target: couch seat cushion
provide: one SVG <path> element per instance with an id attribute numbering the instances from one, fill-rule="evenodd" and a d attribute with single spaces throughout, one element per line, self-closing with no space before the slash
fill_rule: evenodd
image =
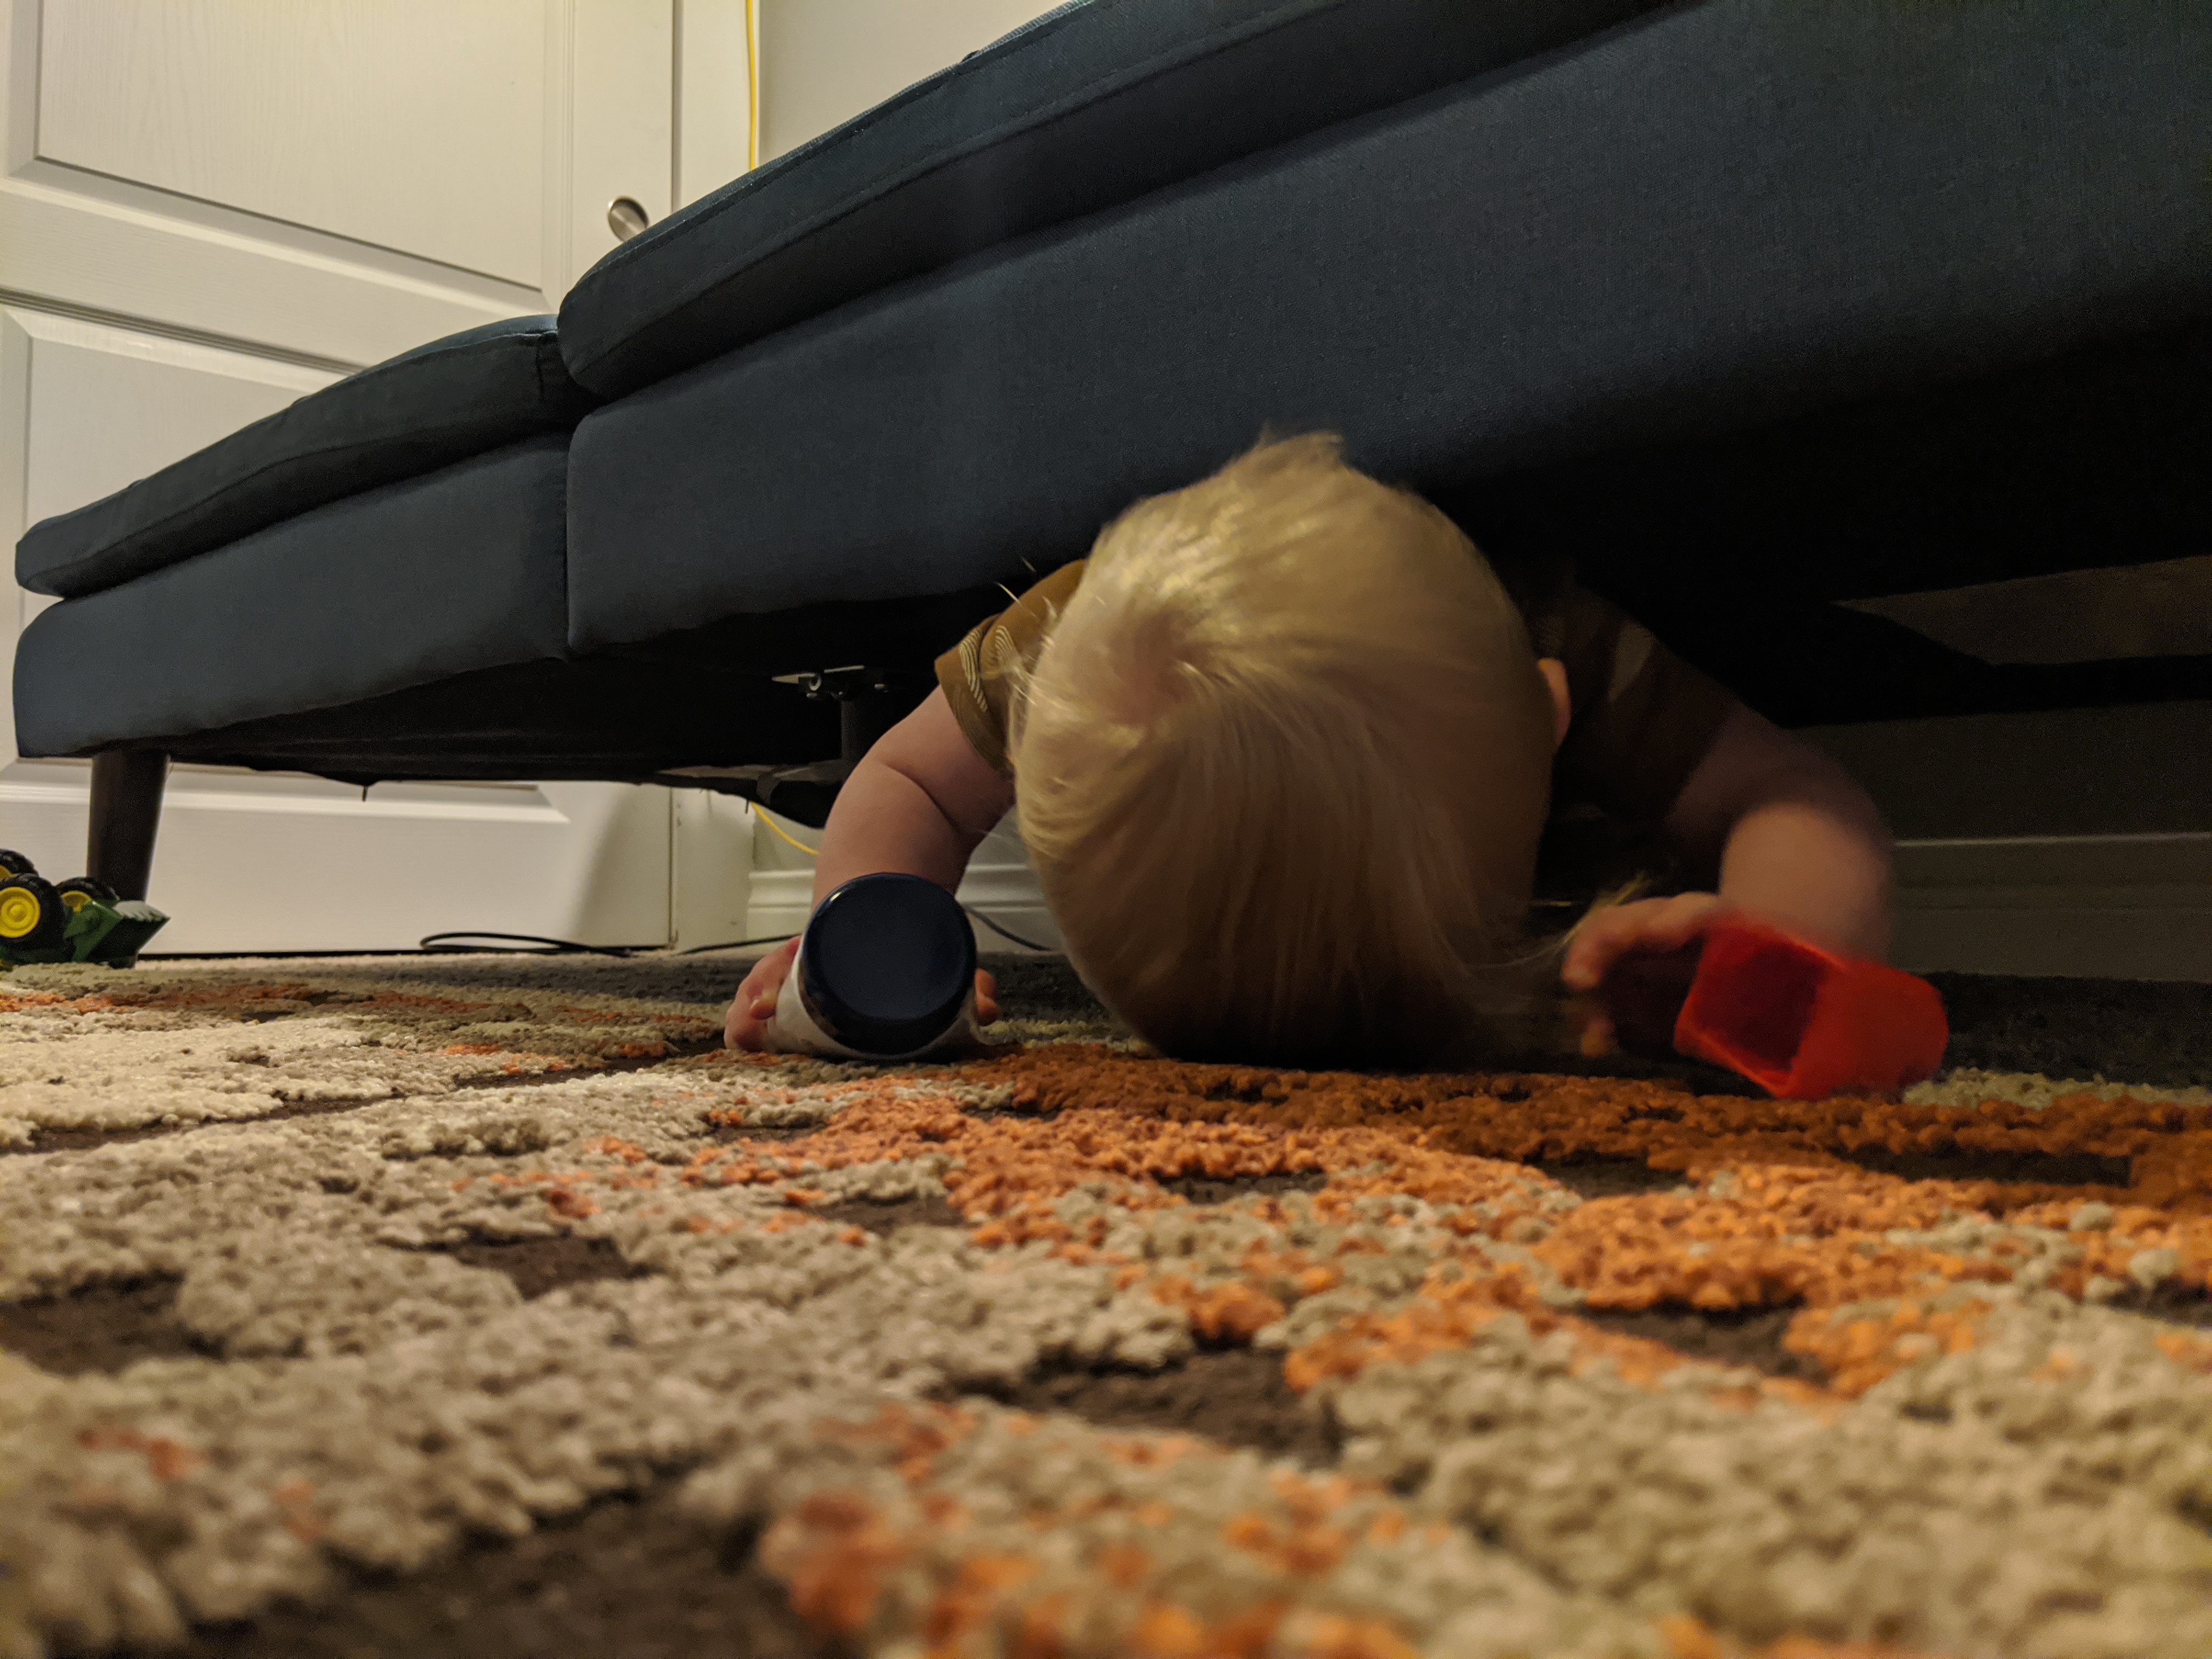
<path id="1" fill-rule="evenodd" d="M 32 526 L 17 544 L 17 580 L 33 592 L 71 598 L 131 580 L 359 491 L 428 472 L 538 433 L 568 430 L 593 401 L 570 380 L 559 357 L 552 317 L 533 316 L 501 321 L 434 341 L 313 393 L 106 498 Z"/>
<path id="2" fill-rule="evenodd" d="M 24 756 L 63 755 L 346 703 L 483 669 L 563 655 L 565 435 L 542 435 L 307 513 L 203 556 L 46 609 L 22 634 L 15 662 L 15 702 L 19 750 Z"/>
<path id="3" fill-rule="evenodd" d="M 620 395 L 844 302 L 1024 234 L 1059 225 L 1353 117 L 1565 45 L 1657 6 L 1656 0 L 1076 0 L 687 207 L 607 255 L 573 289 L 560 313 L 562 349 L 575 379 L 608 398 Z"/>

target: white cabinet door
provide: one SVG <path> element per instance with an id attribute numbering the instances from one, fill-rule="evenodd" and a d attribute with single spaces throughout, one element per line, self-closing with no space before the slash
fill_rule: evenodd
<path id="1" fill-rule="evenodd" d="M 676 4 L 671 0 L 0 0 L 0 526 L 9 546 L 29 523 L 100 497 L 334 379 L 428 340 L 501 317 L 553 311 L 573 279 L 614 244 L 606 208 L 624 194 L 661 218 L 675 181 Z M 183 767 L 173 775 L 149 895 L 175 918 L 157 943 L 168 951 L 404 949 L 428 931 L 477 927 L 611 943 L 659 943 L 670 938 L 672 811 L 666 791 L 607 784 L 386 785 L 362 792 L 307 777 Z M 0 736 L 0 836 L 58 878 L 82 866 L 88 763 L 16 759 L 9 709 Z M 0 655 L 45 599 L 0 586 Z"/>

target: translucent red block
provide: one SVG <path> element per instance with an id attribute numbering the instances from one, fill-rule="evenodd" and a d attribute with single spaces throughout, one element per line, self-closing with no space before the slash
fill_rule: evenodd
<path id="1" fill-rule="evenodd" d="M 1769 926 L 1735 919 L 1717 924 L 1700 939 L 1674 952 L 1632 954 L 1616 965 L 1600 993 L 1624 1048 L 1666 1048 L 1727 1066 L 1781 1097 L 1812 1099 L 1842 1091 L 1890 1093 L 1931 1076 L 1941 1066 L 1949 1032 L 1940 994 L 1925 980 L 1886 965 L 1835 954 Z"/>

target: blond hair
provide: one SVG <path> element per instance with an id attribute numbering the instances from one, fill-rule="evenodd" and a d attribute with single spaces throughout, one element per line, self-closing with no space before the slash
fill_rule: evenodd
<path id="1" fill-rule="evenodd" d="M 1521 616 L 1486 562 L 1443 513 L 1346 465 L 1333 434 L 1263 442 L 1200 483 L 1139 501 L 1107 527 L 1031 671 L 1018 676 L 1011 724 L 1019 826 L 1072 961 L 1100 999 L 1164 1052 L 1187 1058 L 1306 1066 L 1431 1062 L 1503 1044 L 1526 976 L 1513 972 L 1549 790 L 1553 710 Z"/>

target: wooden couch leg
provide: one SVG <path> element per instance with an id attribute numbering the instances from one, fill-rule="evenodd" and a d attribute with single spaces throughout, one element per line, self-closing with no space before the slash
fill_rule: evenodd
<path id="1" fill-rule="evenodd" d="M 86 873 L 109 884 L 120 898 L 142 900 L 146 896 L 168 763 L 166 752 L 149 750 L 113 750 L 97 755 L 94 761 Z"/>

